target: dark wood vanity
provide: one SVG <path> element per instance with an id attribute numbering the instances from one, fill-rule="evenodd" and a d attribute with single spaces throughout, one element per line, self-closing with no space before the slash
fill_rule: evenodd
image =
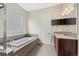
<path id="1" fill-rule="evenodd" d="M 71 36 L 67 36 L 61 33 L 55 33 L 54 35 L 54 39 L 55 49 L 57 53 L 58 56 L 77 56 L 77 52 L 78 46 L 77 48 L 78 42 L 77 38 Z"/>

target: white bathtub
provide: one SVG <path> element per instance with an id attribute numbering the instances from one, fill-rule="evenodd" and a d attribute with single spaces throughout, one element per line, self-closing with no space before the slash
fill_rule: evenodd
<path id="1" fill-rule="evenodd" d="M 23 44 L 28 42 L 34 39 L 34 37 L 26 37 L 28 38 L 24 37 L 26 38 L 20 38 L 22 39 L 15 40 L 12 42 L 10 42 L 10 45 L 18 47 L 19 46 L 23 45 Z"/>
<path id="2" fill-rule="evenodd" d="M 22 39 L 15 40 L 12 42 L 8 43 L 14 51 L 15 52 L 27 45 L 31 43 L 33 41 L 37 39 L 39 37 L 26 37 L 24 38 L 20 38 Z"/>

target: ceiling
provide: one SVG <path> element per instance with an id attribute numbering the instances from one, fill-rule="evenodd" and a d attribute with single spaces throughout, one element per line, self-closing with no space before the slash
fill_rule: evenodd
<path id="1" fill-rule="evenodd" d="M 57 5 L 59 5 L 59 3 L 18 3 L 18 5 L 19 5 L 27 11 L 31 11 L 39 9 L 51 7 Z"/>

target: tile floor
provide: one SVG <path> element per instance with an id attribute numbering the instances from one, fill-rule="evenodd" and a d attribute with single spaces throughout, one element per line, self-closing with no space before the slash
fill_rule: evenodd
<path id="1" fill-rule="evenodd" d="M 27 55 L 30 56 L 57 56 L 57 54 L 56 54 L 54 46 L 44 44 L 42 45 L 38 45 Z"/>

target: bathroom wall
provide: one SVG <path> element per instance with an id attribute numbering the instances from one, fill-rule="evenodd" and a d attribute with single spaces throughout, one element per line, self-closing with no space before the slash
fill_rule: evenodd
<path id="1" fill-rule="evenodd" d="M 28 23 L 28 29 L 29 33 L 34 33 L 39 34 L 40 32 L 40 15 L 45 14 L 46 13 L 51 14 L 51 20 L 53 18 L 54 19 L 59 18 L 60 6 L 59 8 L 60 4 L 57 8 L 57 6 L 48 8 L 41 9 L 29 12 L 28 17 L 28 21 L 29 25 Z M 58 9 L 59 9 L 59 10 L 58 11 Z"/>
<path id="2" fill-rule="evenodd" d="M 67 4 L 62 4 L 60 14 L 59 18 L 61 19 L 66 18 L 71 18 L 75 17 L 76 19 L 76 9 L 75 4 L 69 4 L 65 3 Z M 59 27 L 59 30 L 57 28 L 57 31 L 64 31 L 72 32 L 76 33 L 77 32 L 76 29 L 76 25 L 64 25 L 60 26 L 56 26 Z M 61 15 L 65 8 L 67 8 L 72 7 L 73 5 L 74 9 L 71 13 L 67 15 L 62 15 L 64 16 Z M 55 27 L 55 26 L 54 25 L 54 27 Z"/>
<path id="3" fill-rule="evenodd" d="M 73 11 L 72 11 L 67 15 L 61 16 L 61 18 L 74 18 L 72 17 L 77 18 L 77 14 L 76 11 L 77 13 L 76 9 L 77 11 L 76 4 L 72 4 L 68 3 L 66 4 L 62 4 L 62 9 L 61 14 L 63 12 L 65 8 L 69 8 L 68 9 L 72 7 L 74 7 Z M 70 32 L 77 33 L 77 25 L 64 25 L 62 29 L 63 31 Z"/>
<path id="4" fill-rule="evenodd" d="M 7 6 L 7 32 L 8 36 L 22 35 L 23 34 L 28 33 L 28 12 L 26 11 L 21 7 L 17 4 L 15 3 L 10 3 L 6 4 Z"/>
<path id="5" fill-rule="evenodd" d="M 7 12 L 7 19 L 6 17 L 7 25 L 7 29 L 6 27 L 7 31 L 7 36 L 11 36 L 6 39 L 8 40 L 14 39 L 20 37 L 21 37 L 25 34 L 28 33 L 28 12 L 26 11 L 21 7 L 17 4 L 15 3 L 7 3 L 6 6 L 7 7 L 5 11 Z M 3 35 L 3 30 L 2 27 L 3 29 L 2 21 L 3 23 L 2 16 L 2 11 L 5 12 L 2 10 L 0 10 L 0 43 L 1 43 L 4 41 L 1 39 Z M 4 15 L 3 14 L 3 16 L 4 16 Z"/>
<path id="6" fill-rule="evenodd" d="M 57 10 L 57 8 L 59 9 L 60 4 L 58 7 L 55 6 L 55 7 L 46 8 L 33 11 L 29 12 L 28 19 L 28 32 L 32 34 L 38 34 L 39 35 L 39 39 L 41 34 L 40 28 L 41 30 L 40 23 L 41 25 L 40 20 L 40 16 L 46 14 L 50 14 L 51 16 L 50 16 L 52 20 L 52 16 L 54 19 L 57 18 L 58 18 L 60 10 Z M 44 42 L 42 43 L 45 43 L 46 40 L 45 39 L 40 41 Z M 57 16 L 54 16 L 55 15 Z M 52 41 L 53 41 L 53 40 L 52 39 Z"/>
<path id="7" fill-rule="evenodd" d="M 28 17 L 28 32 L 34 34 L 39 34 L 40 37 L 40 15 L 47 13 L 49 13 L 51 16 L 52 21 L 54 18 L 54 20 L 57 19 L 65 18 L 76 17 L 75 14 L 75 10 L 68 15 L 66 16 L 62 16 L 61 14 L 64 8 L 70 6 L 70 4 L 59 4 L 59 5 L 47 8 L 43 9 L 41 9 L 29 12 Z M 61 25 L 63 26 L 57 25 L 59 26 L 51 26 L 52 30 L 51 28 L 52 36 L 53 36 L 54 32 L 59 31 L 73 32 L 76 33 L 76 25 Z M 52 37 L 52 38 L 53 38 L 54 37 Z M 53 39 L 52 40 L 53 42 Z"/>

